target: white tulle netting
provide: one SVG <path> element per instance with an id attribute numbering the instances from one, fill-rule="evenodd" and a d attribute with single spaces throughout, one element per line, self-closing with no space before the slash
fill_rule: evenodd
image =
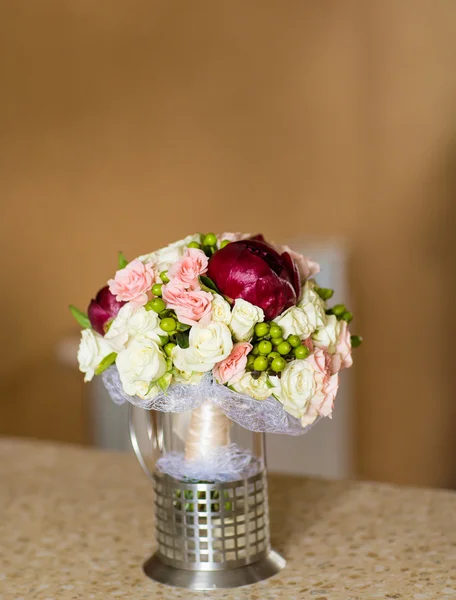
<path id="1" fill-rule="evenodd" d="M 214 448 L 203 457 L 199 457 L 198 460 L 186 460 L 184 453 L 170 452 L 161 457 L 157 462 L 157 468 L 162 472 L 178 480 L 197 481 L 229 482 L 251 477 L 261 471 L 264 467 L 262 460 L 254 457 L 250 451 L 239 448 L 235 443 Z"/>
<path id="2" fill-rule="evenodd" d="M 259 401 L 247 395 L 237 393 L 215 382 L 211 374 L 207 374 L 197 385 L 181 384 L 174 384 L 151 400 L 143 400 L 136 396 L 130 396 L 124 392 L 117 369 L 114 365 L 104 372 L 102 376 L 104 384 L 111 398 L 115 403 L 120 404 L 127 402 L 144 409 L 166 412 L 183 412 L 197 408 L 206 400 L 213 402 L 233 421 L 250 431 L 296 435 L 303 435 L 316 423 L 303 428 L 299 420 L 286 412 L 278 401 L 272 397 Z"/>

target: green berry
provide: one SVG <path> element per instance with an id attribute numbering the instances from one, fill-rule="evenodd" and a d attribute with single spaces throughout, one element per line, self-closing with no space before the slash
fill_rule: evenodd
<path id="1" fill-rule="evenodd" d="M 166 309 L 166 305 L 162 298 L 158 297 L 154 298 L 146 304 L 146 309 L 148 310 L 152 310 L 157 313 L 161 313 L 162 312 Z"/>
<path id="2" fill-rule="evenodd" d="M 247 363 L 246 368 L 249 370 L 253 370 L 254 366 L 255 359 L 256 357 L 250 354 L 249 354 L 247 358 Z"/>
<path id="3" fill-rule="evenodd" d="M 362 336 L 356 335 L 352 335 L 351 338 L 351 344 L 353 348 L 357 348 L 358 347 L 362 344 L 363 340 Z"/>
<path id="4" fill-rule="evenodd" d="M 259 342 L 258 347 L 259 354 L 264 355 L 268 355 L 272 350 L 272 345 L 270 341 L 262 340 L 264 341 Z"/>
<path id="5" fill-rule="evenodd" d="M 280 372 L 285 368 L 286 364 L 286 362 L 284 358 L 279 356 L 279 357 L 274 358 L 274 359 L 271 364 L 271 369 L 276 372 Z"/>
<path id="6" fill-rule="evenodd" d="M 274 351 L 268 354 L 268 358 L 269 362 L 271 362 L 276 358 L 282 356 L 276 351 Z"/>
<path id="7" fill-rule="evenodd" d="M 169 341 L 164 347 L 165 354 L 168 356 L 171 356 L 172 351 L 176 346 L 177 345 Z"/>
<path id="8" fill-rule="evenodd" d="M 310 354 L 309 350 L 306 346 L 302 345 L 298 346 L 299 347 L 294 348 L 294 354 L 297 359 L 305 359 Z"/>
<path id="9" fill-rule="evenodd" d="M 277 346 L 277 351 L 282 355 L 286 355 L 291 351 L 291 347 L 289 343 L 285 341 L 284 341 Z"/>
<path id="10" fill-rule="evenodd" d="M 221 249 L 227 246 L 230 242 L 230 240 L 222 240 L 220 244 L 220 249 Z"/>
<path id="11" fill-rule="evenodd" d="M 287 342 L 294 348 L 295 348 L 301 345 L 301 341 L 298 335 L 291 335 L 289 337 L 288 335 Z"/>
<path id="12" fill-rule="evenodd" d="M 316 287 L 315 289 L 316 293 L 320 296 L 321 299 L 325 301 L 330 299 L 333 295 L 335 291 L 329 288 L 324 288 Z"/>
<path id="13" fill-rule="evenodd" d="M 201 248 L 201 244 L 195 241 L 193 241 L 188 244 L 188 248 L 202 249 Z"/>
<path id="14" fill-rule="evenodd" d="M 349 311 L 347 311 L 342 314 L 341 319 L 347 322 L 347 323 L 351 322 L 353 318 L 353 314 Z"/>
<path id="15" fill-rule="evenodd" d="M 173 332 L 176 328 L 177 324 L 175 320 L 171 317 L 167 317 L 163 319 L 162 319 L 160 323 L 160 328 L 164 331 L 168 333 Z"/>
<path id="16" fill-rule="evenodd" d="M 270 328 L 269 332 L 271 336 L 271 338 L 278 338 L 282 336 L 282 328 L 278 325 L 274 323 L 273 322 L 270 326 Z"/>
<path id="17" fill-rule="evenodd" d="M 284 340 L 284 338 L 283 337 L 280 337 L 276 338 L 271 338 L 271 342 L 275 347 L 282 343 Z"/>
<path id="18" fill-rule="evenodd" d="M 170 280 L 167 274 L 167 271 L 162 271 L 160 274 L 160 278 L 164 284 L 169 283 Z"/>
<path id="19" fill-rule="evenodd" d="M 346 310 L 346 308 L 344 304 L 339 304 L 332 307 L 332 314 L 336 315 L 337 317 L 341 317 Z"/>
<path id="20" fill-rule="evenodd" d="M 204 246 L 215 246 L 217 242 L 217 238 L 215 234 L 213 233 L 209 233 L 204 236 L 203 243 Z"/>
<path id="21" fill-rule="evenodd" d="M 255 333 L 258 338 L 259 338 L 263 337 L 269 333 L 269 332 L 270 327 L 268 323 L 261 322 L 263 323 L 257 323 L 255 326 Z"/>
<path id="22" fill-rule="evenodd" d="M 258 344 L 255 344 L 253 347 L 253 348 L 250 353 L 251 355 L 256 356 L 260 353 L 259 352 Z"/>
<path id="23" fill-rule="evenodd" d="M 254 370 L 259 371 L 265 371 L 268 367 L 268 361 L 266 357 L 264 356 L 258 356 L 255 358 L 254 365 Z"/>
<path id="24" fill-rule="evenodd" d="M 162 284 L 154 284 L 152 288 L 152 291 L 153 295 L 157 296 L 161 296 L 162 294 Z"/>

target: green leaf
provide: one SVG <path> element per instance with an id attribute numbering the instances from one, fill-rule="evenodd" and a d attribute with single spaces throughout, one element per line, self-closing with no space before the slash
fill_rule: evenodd
<path id="1" fill-rule="evenodd" d="M 128 264 L 129 261 L 126 259 L 122 251 L 119 251 L 118 254 L 118 265 L 119 269 L 121 269 L 125 268 Z"/>
<path id="2" fill-rule="evenodd" d="M 335 291 L 329 288 L 322 288 L 317 286 L 315 289 L 316 293 L 325 301 L 330 299 L 333 295 Z"/>
<path id="3" fill-rule="evenodd" d="M 217 287 L 213 281 L 209 278 L 207 276 L 201 275 L 199 278 L 200 283 L 202 288 L 206 291 L 215 292 L 219 294 L 221 294 L 220 293 Z"/>
<path id="4" fill-rule="evenodd" d="M 80 326 L 85 329 L 91 328 L 91 324 L 89 319 L 86 313 L 84 313 L 72 305 L 71 306 L 70 304 L 69 309 L 71 313 Z"/>
<path id="5" fill-rule="evenodd" d="M 102 373 L 115 362 L 118 353 L 112 352 L 104 358 L 103 359 L 96 368 L 95 371 L 95 375 L 99 375 Z"/>
<path id="6" fill-rule="evenodd" d="M 189 330 L 190 329 L 190 325 L 184 324 L 180 322 L 177 322 L 177 331 L 180 332 L 185 332 Z"/>
<path id="7" fill-rule="evenodd" d="M 189 346 L 189 336 L 187 332 L 178 332 L 175 337 L 176 337 L 176 341 L 179 346 L 180 347 L 184 349 L 188 348 Z"/>
<path id="8" fill-rule="evenodd" d="M 351 338 L 351 344 L 353 348 L 357 348 L 358 347 L 363 343 L 363 339 L 362 336 L 356 335 L 352 335 Z"/>

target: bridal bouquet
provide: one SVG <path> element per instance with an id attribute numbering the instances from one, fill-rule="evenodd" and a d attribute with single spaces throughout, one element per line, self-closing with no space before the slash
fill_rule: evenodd
<path id="1" fill-rule="evenodd" d="M 331 416 L 338 387 L 339 371 L 352 365 L 352 349 L 361 343 L 361 337 L 351 335 L 349 329 L 352 313 L 343 305 L 327 306 L 334 291 L 319 287 L 314 278 L 319 271 L 319 265 L 286 247 L 280 247 L 267 243 L 261 234 L 256 236 L 228 233 L 219 236 L 209 233 L 193 235 L 152 253 L 141 256 L 129 262 L 119 252 L 119 269 L 90 303 L 86 314 L 71 306 L 71 311 L 83 329 L 78 355 L 79 366 L 87 382 L 101 373 L 113 399 L 118 402 L 129 401 L 140 406 L 161 410 L 181 411 L 193 408 L 209 397 L 213 398 L 227 415 L 250 429 L 298 434 L 321 416 Z"/>

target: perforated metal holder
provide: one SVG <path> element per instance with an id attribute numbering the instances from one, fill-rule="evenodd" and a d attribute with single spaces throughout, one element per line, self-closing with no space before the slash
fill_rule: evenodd
<path id="1" fill-rule="evenodd" d="M 191 483 L 178 481 L 167 475 L 154 474 L 157 551 L 144 565 L 145 573 L 153 579 L 166 584 L 203 590 L 207 589 L 242 586 L 267 578 L 277 573 L 285 566 L 285 562 L 270 546 L 267 485 L 266 474 L 264 470 L 250 478 L 226 483 Z"/>

